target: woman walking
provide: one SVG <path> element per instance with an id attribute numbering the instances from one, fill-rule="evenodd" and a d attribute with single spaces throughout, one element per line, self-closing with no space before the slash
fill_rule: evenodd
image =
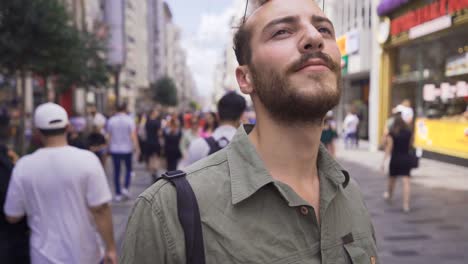
<path id="1" fill-rule="evenodd" d="M 145 124 L 146 143 L 145 148 L 145 157 L 147 168 L 150 173 L 154 182 L 157 178 L 157 172 L 160 166 L 161 145 L 160 142 L 162 135 L 160 112 L 158 108 L 154 108 L 151 112 Z"/>
<path id="2" fill-rule="evenodd" d="M 177 115 L 173 115 L 167 124 L 163 134 L 164 138 L 164 149 L 167 162 L 167 170 L 169 171 L 176 170 L 178 163 L 182 156 L 181 151 L 179 147 L 182 135 L 182 130 L 180 125 L 180 121 L 178 120 Z"/>
<path id="3" fill-rule="evenodd" d="M 399 114 L 395 118 L 386 141 L 385 152 L 384 159 L 382 163 L 382 170 L 385 170 L 385 164 L 390 156 L 389 171 L 388 188 L 383 197 L 389 202 L 392 198 L 397 178 L 402 178 L 403 184 L 403 211 L 407 213 L 410 211 L 410 171 L 413 166 L 414 159 L 412 155 L 409 153 L 412 140 L 412 132 Z"/>
<path id="4" fill-rule="evenodd" d="M 200 136 L 204 138 L 207 138 L 211 136 L 214 131 L 218 126 L 217 116 L 216 113 L 212 112 L 208 112 L 204 114 L 204 120 L 205 122 L 202 131 L 200 132 Z"/>

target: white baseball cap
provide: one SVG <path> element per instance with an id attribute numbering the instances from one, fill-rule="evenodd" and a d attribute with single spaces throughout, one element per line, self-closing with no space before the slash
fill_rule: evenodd
<path id="1" fill-rule="evenodd" d="M 45 103 L 38 106 L 35 111 L 34 118 L 34 123 L 36 128 L 46 130 L 60 129 L 65 128 L 68 124 L 68 117 L 67 113 L 64 108 L 57 104 L 48 102 L 50 103 Z"/>

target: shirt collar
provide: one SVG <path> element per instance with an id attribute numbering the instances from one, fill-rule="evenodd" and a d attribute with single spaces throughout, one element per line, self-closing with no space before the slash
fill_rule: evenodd
<path id="1" fill-rule="evenodd" d="M 254 125 L 243 125 L 238 129 L 231 142 L 227 150 L 227 156 L 231 181 L 232 202 L 234 205 L 243 201 L 251 196 L 264 186 L 275 181 L 265 167 L 255 148 L 248 138 L 248 134 L 252 131 Z M 317 162 L 319 171 L 321 191 L 321 200 L 327 204 L 333 199 L 334 195 L 342 184 L 345 188 L 349 178 L 346 173 L 341 167 L 328 153 L 324 147 L 320 146 Z M 288 202 L 290 206 L 297 206 L 296 202 L 290 200 L 287 195 L 281 187 L 281 183 L 275 185 L 283 196 Z"/>

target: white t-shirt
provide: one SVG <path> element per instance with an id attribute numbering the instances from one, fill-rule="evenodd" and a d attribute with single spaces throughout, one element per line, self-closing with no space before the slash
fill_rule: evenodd
<path id="1" fill-rule="evenodd" d="M 110 135 L 109 149 L 111 153 L 125 154 L 132 153 L 133 151 L 132 133 L 134 133 L 136 128 L 135 122 L 129 115 L 122 113 L 118 113 L 109 119 L 107 126 L 107 131 Z"/>
<path id="2" fill-rule="evenodd" d="M 198 138 L 193 141 L 190 145 L 187 152 L 187 156 L 181 165 L 181 167 L 187 166 L 209 155 L 210 148 L 208 144 L 204 138 Z M 217 141 L 223 137 L 230 141 L 231 141 L 237 131 L 235 127 L 228 125 L 224 125 L 219 127 L 213 132 L 211 136 Z"/>
<path id="3" fill-rule="evenodd" d="M 105 116 L 102 114 L 98 112 L 94 115 L 93 120 L 93 125 L 103 128 L 102 127 L 106 126 L 105 125 L 107 120 Z"/>
<path id="4" fill-rule="evenodd" d="M 7 194 L 4 210 L 6 215 L 16 217 L 27 215 L 28 224 L 31 230 L 30 244 L 31 248 L 31 260 L 32 264 L 57 263 L 77 264 L 88 263 L 98 263 L 102 260 L 104 251 L 89 207 L 95 207 L 107 203 L 111 200 L 111 194 L 104 171 L 98 159 L 93 153 L 70 146 L 43 148 L 22 158 L 18 161 L 13 171 Z"/>
<path id="5" fill-rule="evenodd" d="M 412 108 L 399 104 L 401 105 L 396 106 L 394 110 L 395 113 L 400 112 L 402 118 L 406 123 L 411 124 L 414 116 L 414 112 Z"/>
<path id="6" fill-rule="evenodd" d="M 356 133 L 359 122 L 359 118 L 354 114 L 349 114 L 345 117 L 344 124 L 344 130 L 345 134 L 354 133 Z"/>

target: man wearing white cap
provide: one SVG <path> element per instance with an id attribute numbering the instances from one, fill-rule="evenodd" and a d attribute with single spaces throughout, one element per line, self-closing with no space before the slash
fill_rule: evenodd
<path id="1" fill-rule="evenodd" d="M 66 138 L 66 131 L 69 123 L 66 111 L 59 105 L 51 103 L 46 103 L 37 107 L 34 116 L 34 124 L 40 135 L 45 147 L 20 159 L 14 168 L 8 190 L 4 209 L 7 220 L 12 223 L 19 221 L 26 215 L 31 232 L 30 242 L 31 252 L 31 263 L 99 263 L 103 260 L 107 263 L 116 263 L 116 253 L 112 227 L 111 211 L 109 205 L 111 194 L 106 179 L 105 173 L 97 157 L 89 151 L 79 149 L 68 145 Z M 98 237 L 98 233 L 105 243 L 105 251 Z"/>

